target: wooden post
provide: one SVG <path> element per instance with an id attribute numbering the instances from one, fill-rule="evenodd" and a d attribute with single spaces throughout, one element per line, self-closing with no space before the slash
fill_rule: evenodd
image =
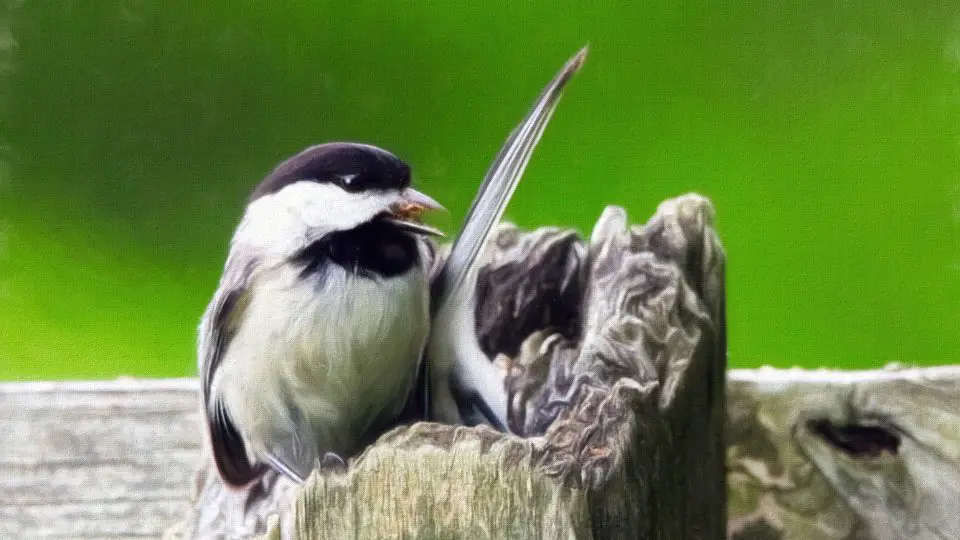
<path id="1" fill-rule="evenodd" d="M 960 443 L 960 366 L 917 369 L 895 367 L 881 370 L 856 372 L 759 369 L 730 371 L 727 381 L 728 406 L 727 443 L 729 538 L 737 540 L 785 539 L 863 540 L 960 538 L 960 519 L 951 513 L 960 481 L 958 450 Z M 130 538 L 191 537 L 200 500 L 220 503 L 203 456 L 196 380 L 122 380 L 114 381 L 0 384 L 0 489 L 5 501 L 0 507 L 0 538 Z M 512 501 L 529 495 L 515 512 L 535 513 L 528 501 L 538 508 L 575 509 L 544 525 L 542 537 L 559 527 L 581 527 L 585 500 L 572 492 L 559 494 L 552 506 L 543 486 L 532 481 L 524 492 L 504 498 Z M 223 505 L 225 521 L 244 510 L 241 506 Z M 880 417 L 890 427 L 878 432 L 867 429 Z M 218 520 L 207 510 L 206 530 L 211 530 Z M 466 447 L 462 430 L 454 444 Z M 460 493 L 459 487 L 448 483 L 448 492 Z M 822 419 L 834 419 L 827 427 L 817 422 Z M 898 435 L 895 440 L 884 436 L 886 430 Z M 487 453 L 510 454 L 496 447 Z M 253 535 L 254 521 L 249 522 L 248 537 Z M 331 483 L 345 481 L 331 474 Z"/>

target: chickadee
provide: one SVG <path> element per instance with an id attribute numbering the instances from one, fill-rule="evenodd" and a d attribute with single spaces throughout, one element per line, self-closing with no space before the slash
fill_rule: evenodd
<path id="1" fill-rule="evenodd" d="M 569 74 L 558 84 L 556 78 L 495 160 L 443 271 L 431 286 L 428 275 L 428 237 L 443 233 L 420 222 L 421 212 L 443 208 L 435 200 L 411 188 L 410 166 L 386 150 L 365 144 L 333 143 L 310 147 L 282 163 L 255 188 L 231 242 L 223 277 L 200 322 L 198 346 L 202 404 L 214 461 L 222 480 L 231 487 L 245 487 L 271 468 L 301 483 L 322 460 L 354 455 L 400 415 L 417 386 L 437 385 L 436 401 L 423 404 L 436 420 L 460 421 L 452 391 L 465 388 L 483 414 L 497 425 L 505 424 L 506 394 L 488 359 L 478 349 L 456 349 L 457 337 L 439 338 L 436 352 L 461 356 L 437 362 L 437 369 L 426 376 L 421 360 L 432 321 L 441 314 L 451 317 L 442 332 L 461 332 L 472 319 L 471 295 L 461 291 L 475 284 L 478 252 L 486 245 L 559 98 L 559 91 Z M 419 394 L 431 400 L 434 392 L 420 387 Z M 490 383 L 493 389 L 475 388 Z"/>
<path id="2" fill-rule="evenodd" d="M 442 208 L 433 199 L 411 188 L 410 167 L 388 151 L 362 144 L 334 143 L 311 147 L 282 163 L 256 187 L 233 238 L 221 282 L 201 321 L 199 355 L 205 409 L 215 461 L 225 483 L 241 487 L 258 477 L 266 464 L 301 482 L 319 461 L 321 451 L 339 455 L 354 454 L 366 433 L 377 424 L 399 414 L 412 387 L 430 323 L 423 236 L 441 234 L 417 220 L 422 211 Z"/>

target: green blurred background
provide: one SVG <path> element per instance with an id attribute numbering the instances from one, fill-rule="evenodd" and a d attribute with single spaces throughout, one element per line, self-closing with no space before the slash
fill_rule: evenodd
<path id="1" fill-rule="evenodd" d="M 628 7 L 549 2 L 424 3 L 104 1 L 58 1 L 2 8 L 0 46 L 5 166 L 0 186 L 0 378 L 21 379 L 193 375 L 195 327 L 222 269 L 226 245 L 248 191 L 276 162 L 312 143 L 357 139 L 386 147 L 412 163 L 418 184 L 452 210 L 440 226 L 457 228 L 492 156 L 556 69 L 584 43 L 592 44 L 585 70 L 572 82 L 506 216 L 525 227 L 559 223 L 587 232 L 606 203 L 624 205 L 635 221 L 644 222 L 662 199 L 695 190 L 713 199 L 728 257 L 730 362 L 735 366 L 876 367 L 890 361 L 923 364 L 956 363 L 960 338 L 960 2 L 748 1 L 725 7 L 713 2 L 647 2 Z"/>

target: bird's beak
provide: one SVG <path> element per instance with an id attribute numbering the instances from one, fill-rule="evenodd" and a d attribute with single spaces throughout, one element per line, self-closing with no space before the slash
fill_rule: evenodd
<path id="1" fill-rule="evenodd" d="M 421 213 L 428 210 L 445 210 L 443 206 L 430 197 L 411 188 L 406 188 L 401 193 L 400 197 L 388 209 L 388 215 L 384 219 L 403 229 L 416 233 L 434 236 L 445 236 L 442 231 L 421 223 Z"/>

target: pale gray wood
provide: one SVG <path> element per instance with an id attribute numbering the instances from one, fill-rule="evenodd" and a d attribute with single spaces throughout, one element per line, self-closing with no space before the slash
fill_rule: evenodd
<path id="1" fill-rule="evenodd" d="M 4 498 L 0 510 L 0 538 L 157 538 L 188 510 L 201 438 L 196 380 L 190 379 L 160 380 L 129 380 L 53 383 L 0 383 L 0 492 Z"/>
<path id="2" fill-rule="evenodd" d="M 0 384 L 0 489 L 5 501 L 0 507 L 0 538 L 157 538 L 190 512 L 202 459 L 195 379 L 143 380 L 124 379 L 115 381 Z M 890 369 L 856 372 L 759 369 L 728 372 L 728 461 L 730 529 L 735 539 L 884 539 L 884 531 L 897 531 L 894 526 L 870 529 L 883 505 L 860 509 L 850 497 L 810 460 L 791 434 L 798 418 L 824 414 L 851 414 L 847 403 L 860 403 L 855 410 L 868 410 L 864 405 L 897 406 L 890 416 L 913 434 L 912 438 L 946 457 L 926 462 L 946 464 L 934 485 L 950 494 L 960 483 L 957 470 L 960 430 L 960 365 L 918 369 Z M 945 507 L 938 496 L 916 504 L 916 516 Z M 916 486 L 930 481 L 929 473 L 910 481 Z M 923 462 L 923 455 L 908 446 L 907 450 Z M 837 402 L 838 388 L 847 397 Z M 958 533 L 941 538 L 960 538 Z"/>
<path id="3" fill-rule="evenodd" d="M 785 370 L 732 371 L 728 383 L 728 431 L 729 535 L 734 540 L 859 540 L 939 540 L 960 538 L 960 366 L 914 369 L 891 366 L 883 370 L 853 372 Z"/>

